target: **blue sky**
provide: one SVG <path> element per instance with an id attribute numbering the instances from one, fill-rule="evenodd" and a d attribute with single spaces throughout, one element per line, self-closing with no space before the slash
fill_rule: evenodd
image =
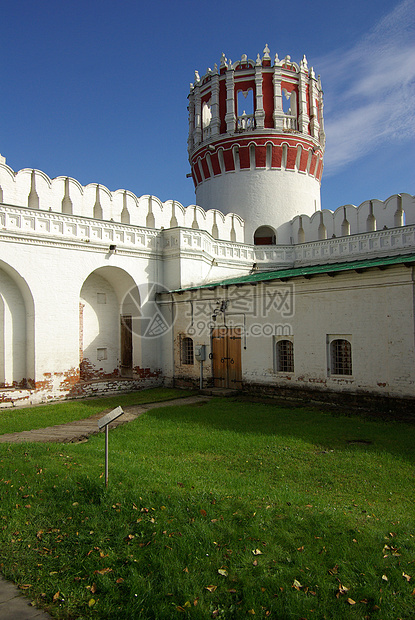
<path id="1" fill-rule="evenodd" d="M 0 152 L 13 169 L 38 168 L 52 177 L 63 175 L 73 177 L 82 183 L 99 182 L 113 190 L 126 188 L 138 195 L 153 194 L 163 200 L 176 199 L 186 206 L 195 202 L 187 157 L 187 96 L 196 68 L 202 74 L 220 60 L 221 52 L 234 61 L 244 53 L 254 60 L 268 42 L 272 55 L 289 56 L 298 63 L 304 54 L 321 77 L 324 91 L 327 142 L 322 187 L 322 207 L 333 209 L 348 203 L 359 204 L 367 199 L 384 199 L 397 192 L 415 193 L 415 0 L 351 0 L 342 3 L 331 0 L 300 0 L 295 3 L 238 1 L 199 3 L 191 1 L 159 2 L 92 0 L 58 2 L 50 0 L 1 0 L 1 93 Z"/>

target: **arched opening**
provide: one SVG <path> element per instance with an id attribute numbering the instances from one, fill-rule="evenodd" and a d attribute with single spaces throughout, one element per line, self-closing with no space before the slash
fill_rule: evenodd
<path id="1" fill-rule="evenodd" d="M 239 131 L 244 131 L 254 129 L 255 124 L 254 113 L 254 97 L 252 88 L 245 91 L 238 91 L 237 96 L 237 127 Z"/>
<path id="2" fill-rule="evenodd" d="M 80 293 L 79 322 L 80 375 L 82 380 L 105 379 L 117 376 L 132 376 L 134 366 L 139 364 L 141 353 L 140 343 L 141 327 L 141 306 L 140 293 L 133 279 L 124 270 L 113 267 L 102 267 L 91 273 L 84 282 Z"/>
<path id="3" fill-rule="evenodd" d="M 254 245 L 275 245 L 276 241 L 276 234 L 274 229 L 268 226 L 261 226 L 255 231 L 254 236 Z"/>
<path id="4" fill-rule="evenodd" d="M 25 280 L 10 266 L 0 261 L 0 388 L 21 387 L 33 384 L 35 379 L 34 356 L 34 306 L 32 294 Z"/>

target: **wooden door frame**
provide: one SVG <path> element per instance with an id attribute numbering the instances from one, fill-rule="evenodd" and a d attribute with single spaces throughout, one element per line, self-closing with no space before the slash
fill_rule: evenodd
<path id="1" fill-rule="evenodd" d="M 242 340 L 242 327 L 235 327 L 219 326 L 212 329 L 211 336 L 212 366 L 212 373 L 215 387 L 220 387 L 234 389 L 239 388 L 242 380 L 242 347 L 235 347 L 235 342 L 231 345 L 230 341 Z M 222 341 L 220 345 L 215 346 L 215 341 Z M 233 348 L 233 355 L 229 354 Z M 235 367 L 230 366 L 236 363 Z M 220 371 L 221 376 L 217 375 Z"/>

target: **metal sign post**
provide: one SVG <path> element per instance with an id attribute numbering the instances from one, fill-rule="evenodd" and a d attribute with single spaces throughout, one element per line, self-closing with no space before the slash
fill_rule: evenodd
<path id="1" fill-rule="evenodd" d="M 109 424 L 115 420 L 119 417 L 124 414 L 123 410 L 120 406 L 108 413 L 102 418 L 98 421 L 98 425 L 99 429 L 105 428 L 105 486 L 108 487 L 108 444 Z"/>

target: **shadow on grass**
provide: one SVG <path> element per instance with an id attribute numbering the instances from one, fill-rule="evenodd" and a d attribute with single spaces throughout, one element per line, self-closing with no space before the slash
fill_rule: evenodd
<path id="1" fill-rule="evenodd" d="M 415 461 L 414 445 L 415 439 L 415 426 L 403 423 L 361 417 L 357 415 L 341 415 L 338 411 L 334 412 L 304 407 L 285 407 L 271 403 L 254 403 L 232 399 L 224 399 L 214 398 L 210 402 L 197 405 L 175 406 L 163 409 L 153 409 L 149 415 L 179 424 L 195 424 L 204 428 L 206 433 L 209 429 L 228 431 L 241 434 L 252 433 L 268 436 L 273 435 L 298 438 L 326 449 L 345 450 L 385 451 L 411 462 Z"/>

